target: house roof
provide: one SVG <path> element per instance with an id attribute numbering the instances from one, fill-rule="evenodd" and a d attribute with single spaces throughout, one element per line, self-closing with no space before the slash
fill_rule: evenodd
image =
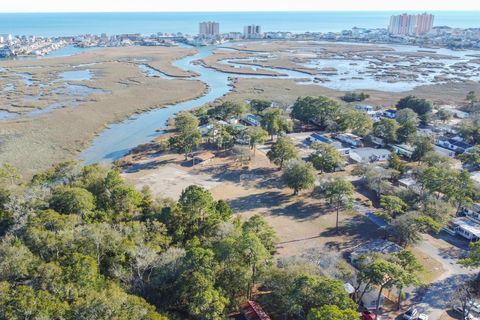
<path id="1" fill-rule="evenodd" d="M 391 254 L 399 252 L 403 250 L 403 248 L 396 244 L 392 242 L 386 240 L 380 239 L 375 239 L 364 244 L 357 246 L 351 253 L 355 255 L 360 255 L 371 252 L 374 252 L 386 254 Z"/>
<path id="2" fill-rule="evenodd" d="M 361 140 L 361 137 L 358 136 L 350 133 L 341 133 L 343 134 L 339 134 L 338 133 L 337 138 L 348 138 L 357 140 Z"/>
<path id="3" fill-rule="evenodd" d="M 472 147 L 473 146 L 469 144 L 462 141 L 460 141 L 453 139 L 448 139 L 448 142 L 453 145 L 463 149 L 467 149 Z"/>
<path id="4" fill-rule="evenodd" d="M 245 301 L 241 306 L 241 312 L 246 319 L 249 320 L 271 320 L 271 319 L 263 310 L 260 305 L 253 301 Z"/>
<path id="5" fill-rule="evenodd" d="M 350 152 L 360 155 L 361 158 L 369 158 L 373 156 L 374 157 L 379 157 L 383 156 L 390 155 L 390 151 L 386 149 L 379 149 L 368 147 L 364 147 L 366 148 L 360 148 L 354 149 Z"/>
<path id="6" fill-rule="evenodd" d="M 392 145 L 393 148 L 396 148 L 401 149 L 408 152 L 413 152 L 414 150 L 415 149 L 411 146 L 406 144 L 395 144 L 397 145 Z"/>
<path id="7" fill-rule="evenodd" d="M 310 137 L 316 140 L 320 141 L 324 143 L 332 143 L 333 141 L 333 140 L 329 138 L 317 133 L 312 133 Z"/>
<path id="8" fill-rule="evenodd" d="M 452 223 L 465 230 L 474 235 L 475 237 L 480 238 L 480 225 L 477 223 L 468 218 L 462 217 L 458 218 L 455 218 L 451 220 Z"/>

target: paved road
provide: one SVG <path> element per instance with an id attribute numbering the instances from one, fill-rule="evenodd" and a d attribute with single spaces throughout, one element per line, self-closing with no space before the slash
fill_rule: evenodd
<path id="1" fill-rule="evenodd" d="M 440 262 L 445 272 L 441 275 L 439 279 L 430 285 L 426 292 L 422 294 L 417 307 L 429 315 L 429 320 L 438 320 L 445 311 L 451 308 L 452 297 L 458 287 L 464 284 L 467 279 L 479 271 L 465 268 L 457 263 L 459 258 L 467 252 L 468 246 L 466 242 L 443 233 L 440 233 L 441 240 L 436 240 L 429 235 L 424 235 L 424 240 L 415 246 L 425 254 Z M 358 203 L 354 203 L 354 208 L 365 216 L 379 227 L 384 227 L 387 222 L 381 218 L 373 215 L 371 209 L 364 206 Z M 434 245 L 435 241 L 446 241 L 443 239 L 448 239 L 450 243 L 446 243 L 444 247 L 452 249 L 442 250 Z"/>
<path id="2" fill-rule="evenodd" d="M 440 262 L 445 271 L 440 278 L 429 287 L 417 306 L 422 309 L 429 315 L 431 320 L 436 320 L 440 318 L 444 311 L 449 309 L 451 306 L 452 297 L 457 288 L 465 283 L 476 271 L 465 268 L 457 263 L 459 254 L 466 253 L 463 249 L 456 250 L 455 254 L 440 249 L 432 244 L 432 238 L 427 235 L 424 240 L 417 245 L 417 248 L 429 256 Z M 455 248 L 453 244 L 451 248 Z"/>

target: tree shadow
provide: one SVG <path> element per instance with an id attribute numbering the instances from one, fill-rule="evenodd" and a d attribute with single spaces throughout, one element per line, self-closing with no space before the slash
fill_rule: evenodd
<path id="1" fill-rule="evenodd" d="M 248 211 L 256 209 L 265 208 L 269 208 L 281 205 L 289 201 L 288 197 L 284 194 L 278 191 L 270 191 L 262 193 L 249 195 L 242 197 L 236 198 L 228 201 L 228 203 L 232 209 L 236 212 Z"/>
<path id="2" fill-rule="evenodd" d="M 317 203 L 308 203 L 304 200 L 300 200 L 281 208 L 275 208 L 271 210 L 272 215 L 283 216 L 288 216 L 293 218 L 297 220 L 307 220 L 314 219 L 321 216 L 326 215 L 331 213 L 331 209 L 325 205 L 321 205 Z"/>
<path id="3" fill-rule="evenodd" d="M 383 237 L 384 233 L 374 224 L 363 216 L 356 216 L 340 222 L 338 230 L 334 227 L 330 228 L 320 233 L 320 236 L 327 238 L 331 238 L 344 236 L 348 236 L 348 241 L 344 241 L 345 239 L 341 241 L 332 240 L 327 242 L 325 245 L 331 249 L 342 251 L 348 251 L 367 241 Z"/>
<path id="4" fill-rule="evenodd" d="M 444 310 L 452 307 L 454 293 L 458 288 L 466 283 L 470 278 L 471 280 L 471 275 L 464 274 L 462 275 L 453 275 L 445 279 L 436 282 L 432 284 L 425 290 L 415 290 L 413 293 L 412 301 L 426 305 L 428 309 L 429 308 L 440 309 Z"/>
<path id="5" fill-rule="evenodd" d="M 466 250 L 459 248 L 455 247 L 451 247 L 449 248 L 440 248 L 438 249 L 439 253 L 440 256 L 445 259 L 449 259 L 458 260 L 466 257 L 468 253 Z"/>
<path id="6" fill-rule="evenodd" d="M 440 240 L 442 240 L 457 248 L 457 249 L 464 250 L 468 250 L 469 248 L 469 242 L 466 240 L 462 238 L 455 236 L 451 235 L 444 231 L 442 231 L 438 233 L 431 233 L 430 235 L 434 238 Z"/>
<path id="7" fill-rule="evenodd" d="M 136 164 L 125 167 L 123 171 L 126 173 L 135 173 L 144 170 L 148 170 L 155 169 L 161 166 L 168 164 L 168 160 L 154 160 L 156 161 L 152 161 L 144 163 L 136 163 Z"/>
<path id="8" fill-rule="evenodd" d="M 379 199 L 376 193 L 376 192 L 371 190 L 366 187 L 362 180 L 358 180 L 351 182 L 354 186 L 356 191 L 370 200 L 372 204 L 375 208 L 379 208 L 380 206 Z"/>

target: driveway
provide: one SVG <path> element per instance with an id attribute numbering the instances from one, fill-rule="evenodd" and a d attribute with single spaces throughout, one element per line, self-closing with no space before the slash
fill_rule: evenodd
<path id="1" fill-rule="evenodd" d="M 416 247 L 424 253 L 434 259 L 440 262 L 445 271 L 438 280 L 431 284 L 426 291 L 421 297 L 417 306 L 430 316 L 430 319 L 440 319 L 444 311 L 451 308 L 453 293 L 462 285 L 475 274 L 479 270 L 472 270 L 464 267 L 458 264 L 458 259 L 466 254 L 466 243 L 460 240 L 450 236 L 442 232 L 436 239 L 429 235 L 424 235 L 424 240 L 419 243 Z M 449 243 L 455 242 L 457 245 Z M 446 239 L 450 240 L 447 243 Z"/>
<path id="2" fill-rule="evenodd" d="M 468 243 L 460 239 L 442 232 L 434 237 L 427 234 L 423 236 L 423 240 L 414 246 L 419 250 L 433 259 L 441 263 L 445 272 L 422 293 L 420 288 L 410 293 L 418 297 L 417 306 L 424 313 L 428 313 L 431 320 L 440 319 L 443 313 L 447 310 L 451 308 L 452 298 L 456 290 L 475 274 L 479 271 L 466 268 L 458 264 L 458 260 L 465 256 L 468 251 Z M 384 227 L 389 224 L 383 219 L 374 215 L 371 208 L 368 208 L 359 203 L 355 203 L 354 208 L 365 216 L 379 227 Z"/>

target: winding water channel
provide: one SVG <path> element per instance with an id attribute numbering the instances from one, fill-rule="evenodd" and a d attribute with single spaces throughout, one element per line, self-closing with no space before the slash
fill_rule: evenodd
<path id="1" fill-rule="evenodd" d="M 162 133 L 156 130 L 165 128 L 167 120 L 180 111 L 189 110 L 207 103 L 214 101 L 227 93 L 231 90 L 229 78 L 230 75 L 207 68 L 192 62 L 211 55 L 214 47 L 201 47 L 196 54 L 176 61 L 175 65 L 181 69 L 195 72 L 200 75 L 194 79 L 199 80 L 207 84 L 209 88 L 207 93 L 199 98 L 153 110 L 136 115 L 122 122 L 112 125 L 95 138 L 90 147 L 81 154 L 80 158 L 88 164 L 99 162 L 113 161 L 125 155 L 133 148 L 140 144 L 148 142 Z"/>
<path id="2" fill-rule="evenodd" d="M 112 125 L 95 138 L 89 148 L 80 155 L 80 159 L 89 164 L 99 162 L 110 162 L 120 158 L 125 155 L 133 148 L 149 141 L 162 134 L 161 129 L 165 128 L 167 120 L 179 112 L 192 109 L 214 101 L 230 92 L 232 88 L 231 78 L 271 78 L 271 76 L 247 75 L 226 73 L 202 66 L 193 62 L 210 56 L 217 47 L 212 46 L 198 48 L 197 54 L 176 61 L 175 65 L 183 70 L 192 71 L 200 75 L 191 80 L 199 80 L 208 85 L 208 92 L 201 97 L 180 103 L 166 106 L 139 114 L 119 123 Z M 402 81 L 395 83 L 384 82 L 365 77 L 358 80 L 341 81 L 333 77 L 332 81 L 321 85 L 334 89 L 353 90 L 361 88 L 388 91 L 403 91 L 411 89 L 421 84 L 429 84 L 427 79 L 421 83 L 413 81 Z M 314 76 L 305 73 L 284 69 L 274 69 L 262 67 L 262 69 L 283 74 L 274 78 L 298 79 L 300 84 L 309 84 L 314 83 Z M 450 54 L 464 60 L 471 59 L 465 56 L 473 51 L 457 52 L 446 49 L 436 49 L 437 53 Z M 407 51 L 415 52 L 421 48 L 410 46 L 393 46 L 396 52 Z M 246 66 L 239 59 L 220 62 L 239 68 Z M 153 76 L 165 78 L 163 74 L 158 74 L 143 64 L 141 70 Z M 346 61 L 338 60 L 333 66 L 341 70 Z M 353 69 L 352 65 L 347 65 L 346 68 Z"/>
<path id="3" fill-rule="evenodd" d="M 217 47 L 211 46 L 197 48 L 199 52 L 194 55 L 186 57 L 175 62 L 175 65 L 183 70 L 192 71 L 200 75 L 191 79 L 203 81 L 208 87 L 208 92 L 199 98 L 172 105 L 168 105 L 162 108 L 156 109 L 139 114 L 119 123 L 114 124 L 97 136 L 89 147 L 80 155 L 80 159 L 84 161 L 88 164 L 100 162 L 110 162 L 120 158 L 128 153 L 130 150 L 139 145 L 150 141 L 163 133 L 157 129 L 165 128 L 167 121 L 178 112 L 192 109 L 214 101 L 219 98 L 230 92 L 232 88 L 231 78 L 272 78 L 267 76 L 263 76 L 232 74 L 222 72 L 193 63 L 194 61 L 202 59 L 212 54 Z M 308 75 L 302 73 L 288 70 L 279 70 L 286 75 L 277 78 L 304 78 Z M 273 69 L 263 68 L 267 70 L 278 71 Z"/>

